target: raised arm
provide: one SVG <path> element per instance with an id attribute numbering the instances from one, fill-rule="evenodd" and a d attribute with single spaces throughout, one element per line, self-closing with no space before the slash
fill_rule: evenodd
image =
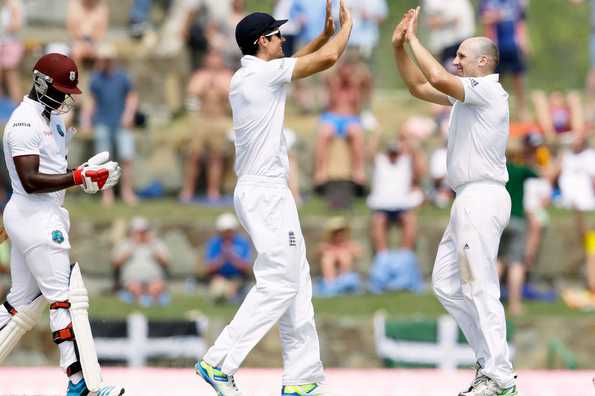
<path id="1" fill-rule="evenodd" d="M 335 64 L 345 49 L 351 33 L 352 25 L 352 20 L 350 11 L 345 7 L 344 0 L 340 0 L 340 22 L 341 28 L 337 34 L 314 52 L 304 56 L 298 57 L 292 76 L 292 80 L 298 80 L 312 75 L 329 68 Z"/>
<path id="2" fill-rule="evenodd" d="M 399 72 L 409 91 L 413 96 L 426 101 L 443 105 L 451 105 L 448 100 L 447 96 L 432 87 L 424 75 L 412 61 L 408 55 L 404 45 L 405 41 L 405 35 L 410 21 L 413 16 L 413 12 L 411 10 L 405 14 L 400 22 L 396 27 L 393 33 L 392 41 L 394 52 L 395 61 Z"/>
<path id="3" fill-rule="evenodd" d="M 412 55 L 416 62 L 421 72 L 431 86 L 441 93 L 455 98 L 460 101 L 464 101 L 465 97 L 465 93 L 463 84 L 460 79 L 448 72 L 431 54 L 421 43 L 416 35 L 417 21 L 421 7 L 417 7 L 410 19 L 406 34 L 406 39 L 410 46 Z"/>
<path id="4" fill-rule="evenodd" d="M 324 29 L 322 33 L 317 37 L 295 53 L 291 56 L 298 58 L 312 53 L 320 49 L 323 45 L 327 43 L 334 33 L 334 23 L 331 11 L 331 0 L 326 0 L 326 16 Z"/>

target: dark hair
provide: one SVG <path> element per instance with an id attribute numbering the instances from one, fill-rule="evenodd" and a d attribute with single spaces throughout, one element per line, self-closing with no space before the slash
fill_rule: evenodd
<path id="1" fill-rule="evenodd" d="M 258 41 L 256 43 L 256 44 L 251 43 L 249 48 L 240 48 L 242 52 L 243 55 L 250 55 L 255 56 L 260 48 Z M 279 29 L 275 29 L 273 30 L 268 30 L 259 35 L 257 40 L 261 39 L 259 38 L 264 35 L 266 40 L 271 41 L 273 37 L 266 36 L 267 34 Z"/>

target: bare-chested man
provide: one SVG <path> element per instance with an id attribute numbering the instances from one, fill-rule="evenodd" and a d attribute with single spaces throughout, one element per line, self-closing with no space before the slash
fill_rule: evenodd
<path id="1" fill-rule="evenodd" d="M 193 132 L 189 155 L 186 161 L 184 183 L 179 199 L 186 202 L 193 199 L 196 187 L 196 180 L 198 175 L 201 156 L 207 153 L 208 162 L 206 167 L 207 177 L 207 190 L 206 194 L 209 201 L 217 201 L 220 197 L 220 189 L 222 184 L 223 162 L 225 148 L 228 143 L 227 135 L 231 127 L 230 111 L 228 102 L 229 86 L 232 74 L 225 66 L 221 54 L 215 50 L 211 50 L 205 55 L 204 66 L 195 72 L 188 85 L 188 95 L 199 100 L 199 110 L 196 118 L 193 122 Z"/>
<path id="2" fill-rule="evenodd" d="M 326 78 L 329 95 L 329 104 L 327 112 L 322 114 L 320 120 L 320 127 L 316 147 L 316 167 L 314 179 L 315 185 L 320 186 L 325 184 L 328 180 L 328 152 L 332 139 L 339 138 L 346 138 L 350 148 L 352 167 L 352 181 L 360 186 L 365 183 L 364 162 L 365 151 L 364 138 L 364 131 L 360 117 L 360 112 L 369 99 L 371 87 L 371 76 L 365 65 L 353 57 L 349 57 L 339 65 L 337 71 Z"/>

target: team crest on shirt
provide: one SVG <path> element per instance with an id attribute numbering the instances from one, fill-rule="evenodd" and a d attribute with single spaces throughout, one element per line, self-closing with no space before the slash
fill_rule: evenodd
<path id="1" fill-rule="evenodd" d="M 62 125 L 56 125 L 56 128 L 58 132 L 60 135 L 60 136 L 64 137 L 65 135 L 64 131 L 61 126 Z"/>
<path id="2" fill-rule="evenodd" d="M 470 80 L 472 88 L 473 87 L 474 87 L 478 85 L 480 83 L 476 80 L 471 78 Z"/>
<path id="3" fill-rule="evenodd" d="M 57 243 L 60 244 L 65 241 L 63 233 L 59 230 L 55 230 L 51 232 L 52 240 L 53 241 Z"/>

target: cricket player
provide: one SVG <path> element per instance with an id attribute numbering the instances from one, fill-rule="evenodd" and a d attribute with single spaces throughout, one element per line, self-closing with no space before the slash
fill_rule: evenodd
<path id="1" fill-rule="evenodd" d="M 450 220 L 439 246 L 432 276 L 433 289 L 440 301 L 457 322 L 475 353 L 478 361 L 476 376 L 469 389 L 458 396 L 517 396 L 516 381 L 509 355 L 506 339 L 506 325 L 503 307 L 499 299 L 500 291 L 496 260 L 501 235 L 509 220 L 512 202 L 504 184 L 508 181 L 505 153 L 509 131 L 509 116 L 508 95 L 501 86 L 494 71 L 498 63 L 498 49 L 492 41 L 484 37 L 466 39 L 458 49 L 453 64 L 458 72 L 458 76 L 451 75 L 422 45 L 416 36 L 419 8 L 408 11 L 394 31 L 392 40 L 398 69 L 412 95 L 426 101 L 452 107 L 448 135 L 447 180 L 457 194 L 451 210 Z M 405 50 L 404 43 L 409 43 L 410 55 Z"/>
<path id="2" fill-rule="evenodd" d="M 103 384 L 87 316 L 88 296 L 77 264 L 71 265 L 69 257 L 70 244 L 68 234 L 70 224 L 67 210 L 62 207 L 66 188 L 79 184 L 86 193 L 93 193 L 113 187 L 119 180 L 121 171 L 117 163 L 110 161 L 108 152 L 98 154 L 74 170 L 67 170 L 68 145 L 74 131 L 66 128 L 60 114 L 69 110 L 74 103 L 71 95 L 81 93 L 78 87 L 78 69 L 72 59 L 61 54 L 51 53 L 40 58 L 33 68 L 33 85 L 29 93 L 14 111 L 6 125 L 3 137 L 3 146 L 6 165 L 11 181 L 13 193 L 4 210 L 4 225 L 11 242 L 10 268 L 12 283 L 6 302 L 0 306 L 0 362 L 10 353 L 24 333 L 33 327 L 49 303 L 52 336 L 60 351 L 60 364 L 69 378 L 67 396 L 115 396 L 124 394 L 124 388 Z"/>
<path id="3" fill-rule="evenodd" d="M 311 300 L 312 288 L 304 241 L 294 199 L 288 186 L 288 165 L 287 144 L 283 133 L 285 104 L 290 83 L 329 68 L 335 64 L 345 49 L 352 29 L 352 18 L 343 1 L 340 2 L 340 29 L 335 36 L 331 11 L 331 0 L 326 0 L 326 22 L 322 33 L 292 57 L 285 57 L 282 48 L 284 41 L 279 29 L 287 20 L 276 20 L 268 14 L 252 13 L 240 21 L 235 30 L 236 40 L 242 52 L 241 67 L 232 78 L 229 98 L 232 109 L 236 156 L 235 169 L 239 180 L 234 193 L 234 206 L 241 224 L 250 235 L 257 252 L 254 268 L 256 284 L 248 294 L 232 321 L 226 326 L 214 344 L 195 367 L 197 372 L 213 387 L 219 396 L 237 396 L 241 395 L 234 381 L 234 375 L 250 351 L 271 328 L 278 321 L 283 349 L 284 371 L 281 396 L 308 395 L 322 395 L 323 368 L 320 360 L 319 345 Z"/>

